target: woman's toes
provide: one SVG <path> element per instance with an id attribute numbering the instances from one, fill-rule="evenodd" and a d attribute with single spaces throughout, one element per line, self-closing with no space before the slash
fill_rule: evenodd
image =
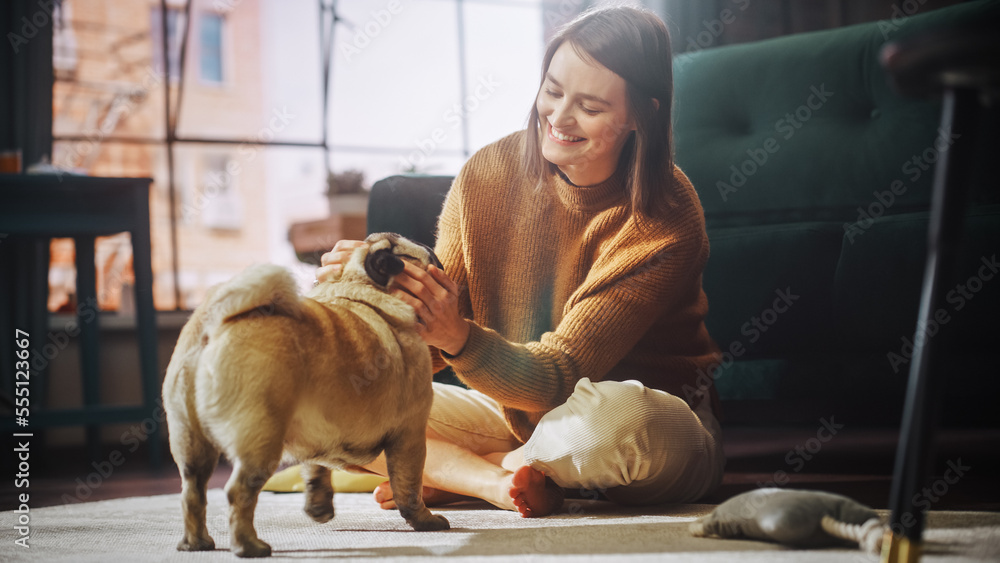
<path id="1" fill-rule="evenodd" d="M 384 482 L 377 486 L 373 492 L 374 499 L 382 509 L 390 510 L 396 508 L 396 504 L 393 500 L 392 490 L 388 482 Z"/>
<path id="2" fill-rule="evenodd" d="M 561 507 L 563 500 L 563 492 L 555 483 L 545 477 L 543 473 L 529 466 L 523 466 L 514 472 L 509 493 L 513 503 L 522 517 L 536 517 L 545 516 L 554 512 Z"/>

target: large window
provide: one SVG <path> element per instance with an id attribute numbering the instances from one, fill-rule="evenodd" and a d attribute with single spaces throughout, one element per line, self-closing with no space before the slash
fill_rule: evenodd
<path id="1" fill-rule="evenodd" d="M 370 182 L 400 172 L 455 174 L 473 151 L 523 127 L 538 86 L 539 66 L 543 50 L 543 16 L 540 2 L 527 0 L 493 1 L 420 0 L 395 3 L 400 7 L 393 14 L 384 0 L 339 2 L 344 23 L 336 28 L 331 100 L 331 165 L 334 169 L 361 168 Z"/>
<path id="2" fill-rule="evenodd" d="M 306 285 L 313 279 L 313 266 L 299 262 L 289 238 L 292 224 L 324 221 L 340 208 L 327 198 L 328 177 L 355 170 L 363 175 L 363 189 L 386 176 L 405 172 L 455 174 L 470 155 L 484 145 L 523 127 L 536 90 L 545 31 L 543 0 L 189 0 L 167 0 L 166 29 L 168 64 L 163 66 L 163 17 L 160 0 L 65 0 L 55 64 L 61 68 L 54 87 L 54 163 L 96 176 L 152 176 L 151 209 L 155 303 L 159 309 L 190 309 L 200 302 L 209 286 L 234 275 L 253 262 L 271 262 L 291 267 Z M 324 128 L 324 54 L 321 46 L 331 29 L 326 123 Z M 168 156 L 165 102 L 168 91 L 177 140 Z M 59 252 L 54 271 L 72 272 L 72 252 Z M 121 240 L 109 238 L 104 256 L 120 256 Z M 101 307 L 116 308 L 114 300 Z"/>

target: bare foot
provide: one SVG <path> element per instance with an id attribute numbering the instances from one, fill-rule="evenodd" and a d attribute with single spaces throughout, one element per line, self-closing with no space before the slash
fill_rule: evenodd
<path id="1" fill-rule="evenodd" d="M 551 514 L 561 507 L 564 497 L 562 489 L 549 479 L 541 472 L 529 466 L 522 466 L 514 472 L 509 493 L 515 506 L 522 517 L 539 517 Z"/>
<path id="2" fill-rule="evenodd" d="M 467 499 L 468 497 L 442 490 L 429 487 L 423 487 L 422 492 L 423 499 L 426 506 L 438 506 Z M 397 506 L 393 499 L 393 495 L 390 484 L 386 481 L 377 486 L 373 493 L 375 501 L 379 504 L 382 509 L 391 510 L 396 509 Z"/>

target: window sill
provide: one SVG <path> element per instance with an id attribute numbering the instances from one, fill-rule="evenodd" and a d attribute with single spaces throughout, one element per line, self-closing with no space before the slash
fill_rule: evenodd
<path id="1" fill-rule="evenodd" d="M 120 314 L 116 312 L 100 312 L 98 316 L 98 325 L 102 331 L 128 331 L 135 330 L 137 324 L 135 314 Z M 156 311 L 156 324 L 158 330 L 180 330 L 190 317 L 192 311 Z M 72 332 L 79 331 L 77 315 L 66 313 L 50 313 L 49 318 L 49 331 L 60 331 Z"/>

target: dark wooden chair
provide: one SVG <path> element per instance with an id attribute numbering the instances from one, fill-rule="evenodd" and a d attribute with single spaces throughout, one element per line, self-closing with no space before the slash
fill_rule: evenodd
<path id="1" fill-rule="evenodd" d="M 15 386 L 14 337 L 17 328 L 29 334 L 31 356 L 56 352 L 50 345 L 49 315 L 47 310 L 49 251 L 50 238 L 73 237 L 76 247 L 77 320 L 83 388 L 82 408 L 57 410 L 45 409 L 45 362 L 36 362 L 30 373 L 30 409 L 26 427 L 19 424 L 20 415 L 2 419 L 0 427 L 24 434 L 46 427 L 85 425 L 90 456 L 100 455 L 99 425 L 140 422 L 145 436 L 151 464 L 155 469 L 161 466 L 160 428 L 163 424 L 157 356 L 157 328 L 153 303 L 149 208 L 150 178 L 108 178 L 56 175 L 0 174 L 0 329 L 2 390 L 12 397 Z M 95 237 L 127 232 L 131 235 L 135 281 L 136 331 L 141 363 L 138 372 L 142 386 L 142 403 L 136 406 L 101 405 L 100 395 L 99 334 L 95 258 Z"/>

